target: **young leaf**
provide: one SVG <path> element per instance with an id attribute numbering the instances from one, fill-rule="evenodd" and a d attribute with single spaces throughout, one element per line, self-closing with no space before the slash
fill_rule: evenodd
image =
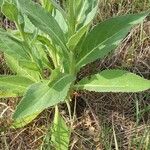
<path id="1" fill-rule="evenodd" d="M 139 76 L 134 74 L 127 71 L 119 70 L 105 70 L 100 73 L 92 76 L 89 78 L 91 79 L 87 78 L 83 79 L 76 85 L 75 86 L 76 89 L 89 90 L 89 91 L 102 92 L 138 92 L 142 91 L 147 90 L 150 88 L 150 81 L 143 78 Z"/>
<path id="2" fill-rule="evenodd" d="M 36 83 L 30 86 L 27 91 L 23 98 L 17 107 L 17 108 L 13 116 L 14 121 L 17 122 L 22 122 L 20 121 L 25 119 L 24 118 L 30 117 L 30 115 L 41 112 L 45 109 L 51 106 L 53 106 L 59 103 L 64 101 L 67 95 L 71 84 L 73 80 L 74 80 L 72 76 L 68 75 L 63 75 L 63 76 L 56 80 L 49 86 L 48 87 L 47 83 Z"/>
<path id="3" fill-rule="evenodd" d="M 17 5 L 12 4 L 14 3 L 9 3 L 8 1 L 4 1 L 3 6 L 2 4 L 2 9 L 1 10 L 4 15 L 10 20 L 13 21 L 17 21 L 18 19 L 18 13 L 19 15 L 18 10 L 16 6 Z"/>
<path id="4" fill-rule="evenodd" d="M 38 4 L 30 0 L 18 0 L 19 3 L 22 11 L 27 15 L 32 23 L 38 28 L 42 31 L 48 34 L 54 42 L 61 46 L 66 52 L 67 50 L 65 43 L 66 41 L 65 36 L 63 32 L 58 24 L 52 15 L 45 10 Z"/>
<path id="5" fill-rule="evenodd" d="M 93 29 L 91 32 L 89 32 L 81 47 L 82 51 L 80 52 L 79 53 L 77 59 L 77 67 L 80 68 L 85 65 L 99 58 L 104 58 L 110 52 L 118 46 L 118 45 L 127 34 L 131 28 L 132 27 L 136 24 L 142 22 L 144 19 L 148 14 L 149 13 L 140 13 L 142 14 L 130 15 L 122 16 L 113 18 L 105 21 L 99 24 L 95 27 Z"/>
<path id="6" fill-rule="evenodd" d="M 51 130 L 51 142 L 54 148 L 58 150 L 68 150 L 70 139 L 70 130 L 67 126 L 64 120 L 59 113 L 57 109 L 55 112 L 55 115 L 53 123 Z"/>
<path id="7" fill-rule="evenodd" d="M 34 82 L 27 78 L 21 76 L 17 76 L 11 75 L 13 76 L 0 76 L 0 98 L 5 97 L 11 97 L 22 96 L 28 86 L 34 83 Z"/>

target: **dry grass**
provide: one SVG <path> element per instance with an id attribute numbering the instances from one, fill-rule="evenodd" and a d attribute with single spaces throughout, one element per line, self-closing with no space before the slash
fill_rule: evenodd
<path id="1" fill-rule="evenodd" d="M 131 93 L 126 94 L 100 93 L 87 92 L 75 94 L 72 103 L 72 110 L 76 105 L 76 118 L 73 126 L 74 132 L 73 130 L 70 146 L 70 150 L 110 150 L 114 149 L 125 150 L 150 150 L 150 144 L 150 91 L 147 91 L 135 94 Z M 86 76 L 107 68 L 119 68 L 129 70 L 142 76 L 148 79 L 150 79 L 150 38 L 150 22 L 149 17 L 143 24 L 134 28 L 115 52 L 114 54 L 109 56 L 102 61 L 99 60 L 83 68 L 77 78 L 80 79 Z M 9 128 L 11 121 L 10 119 L 13 112 L 18 101 L 18 99 L 2 99 L 0 103 L 0 128 L 1 132 L 0 139 L 0 149 L 5 150 L 37 150 L 41 144 L 43 139 L 49 128 L 53 115 L 53 109 L 46 110 L 35 120 L 31 124 L 24 128 L 15 130 Z M 150 4 L 150 0 L 101 0 L 99 14 L 96 21 L 101 21 L 112 16 L 130 13 L 134 13 L 149 9 Z M 3 57 L 1 55 L 0 62 L 0 74 L 7 74 L 8 70 L 5 64 Z M 65 106 L 60 106 L 63 115 L 68 119 L 68 113 Z M 49 149 L 44 146 L 40 149 Z"/>

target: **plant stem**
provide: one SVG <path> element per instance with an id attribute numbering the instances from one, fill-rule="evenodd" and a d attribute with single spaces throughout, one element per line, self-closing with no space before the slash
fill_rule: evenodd
<path id="1" fill-rule="evenodd" d="M 75 97 L 74 107 L 73 114 L 73 120 L 75 120 L 76 114 L 76 103 L 77 99 L 76 101 L 76 95 Z"/>
<path id="2" fill-rule="evenodd" d="M 67 99 L 66 102 L 69 114 L 70 121 L 71 120 L 72 120 L 71 110 L 70 103 L 69 104 L 70 99 Z"/>
<path id="3" fill-rule="evenodd" d="M 55 108 L 55 114 L 54 119 L 57 119 L 58 117 L 59 112 L 58 105 L 56 105 Z"/>

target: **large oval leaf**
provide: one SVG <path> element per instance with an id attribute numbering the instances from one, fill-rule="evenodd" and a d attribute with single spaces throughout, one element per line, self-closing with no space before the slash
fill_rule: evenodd
<path id="1" fill-rule="evenodd" d="M 89 80 L 89 78 L 82 79 L 76 86 L 75 84 L 76 89 L 86 90 L 98 92 L 138 92 L 142 91 L 147 90 L 150 88 L 150 81 L 143 78 L 139 76 L 129 72 L 121 70 L 105 70 L 98 74 L 91 76 Z"/>
<path id="2" fill-rule="evenodd" d="M 17 107 L 17 108 L 13 116 L 14 121 L 17 122 L 22 122 L 19 120 L 27 120 L 27 118 L 35 114 L 38 114 L 46 108 L 57 104 L 60 102 L 64 101 L 66 97 L 69 90 L 71 84 L 74 79 L 72 76 L 68 75 L 64 75 L 58 79 L 54 81 L 48 86 L 48 84 L 46 83 L 36 83 L 32 85 L 28 89 L 26 93 L 21 101 Z"/>
<path id="3" fill-rule="evenodd" d="M 110 52 L 119 45 L 119 44 L 127 34 L 131 28 L 132 27 L 136 24 L 142 22 L 144 19 L 148 14 L 149 13 L 140 13 L 142 14 L 131 15 L 121 16 L 110 19 L 103 22 L 99 24 L 96 27 L 95 26 L 91 32 L 89 32 L 86 38 L 81 47 L 81 50 L 78 55 L 77 60 L 77 67 L 80 68 L 85 65 L 99 58 L 103 58 Z"/>

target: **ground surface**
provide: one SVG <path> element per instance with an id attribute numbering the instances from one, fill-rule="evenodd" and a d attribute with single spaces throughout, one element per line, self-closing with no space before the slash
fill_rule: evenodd
<path id="1" fill-rule="evenodd" d="M 76 103 L 76 120 L 74 123 L 74 129 L 70 144 L 70 149 L 75 150 L 110 150 L 114 149 L 125 150 L 150 150 L 150 91 L 135 94 L 132 93 L 124 94 L 103 93 L 103 94 L 84 92 L 86 93 L 76 93 L 72 102 L 72 107 L 73 109 Z M 120 68 L 125 69 L 145 77 L 145 78 L 150 79 L 150 20 L 148 17 L 144 23 L 135 27 L 115 52 L 114 54 L 101 61 L 97 61 L 83 68 L 78 76 L 79 80 L 83 77 L 107 68 Z M 48 130 L 53 114 L 53 109 L 46 110 L 34 121 L 29 125 L 24 128 L 15 130 L 9 129 L 10 121 L 11 116 L 18 102 L 19 99 L 0 99 L 0 150 L 36 150 L 43 143 L 42 149 L 47 149 L 47 144 L 42 142 Z M 141 11 L 150 9 L 150 0 L 101 0 L 98 17 L 95 19 L 95 23 L 101 21 L 116 15 L 141 12 Z M 2 55 L 0 55 L 0 74 L 6 74 L 10 73 L 9 69 L 6 67 L 4 59 Z M 60 106 L 61 112 L 68 121 L 68 114 L 65 106 Z M 1 18 L 2 19 L 1 24 L 4 27 L 13 27 L 13 24 L 10 24 Z"/>

